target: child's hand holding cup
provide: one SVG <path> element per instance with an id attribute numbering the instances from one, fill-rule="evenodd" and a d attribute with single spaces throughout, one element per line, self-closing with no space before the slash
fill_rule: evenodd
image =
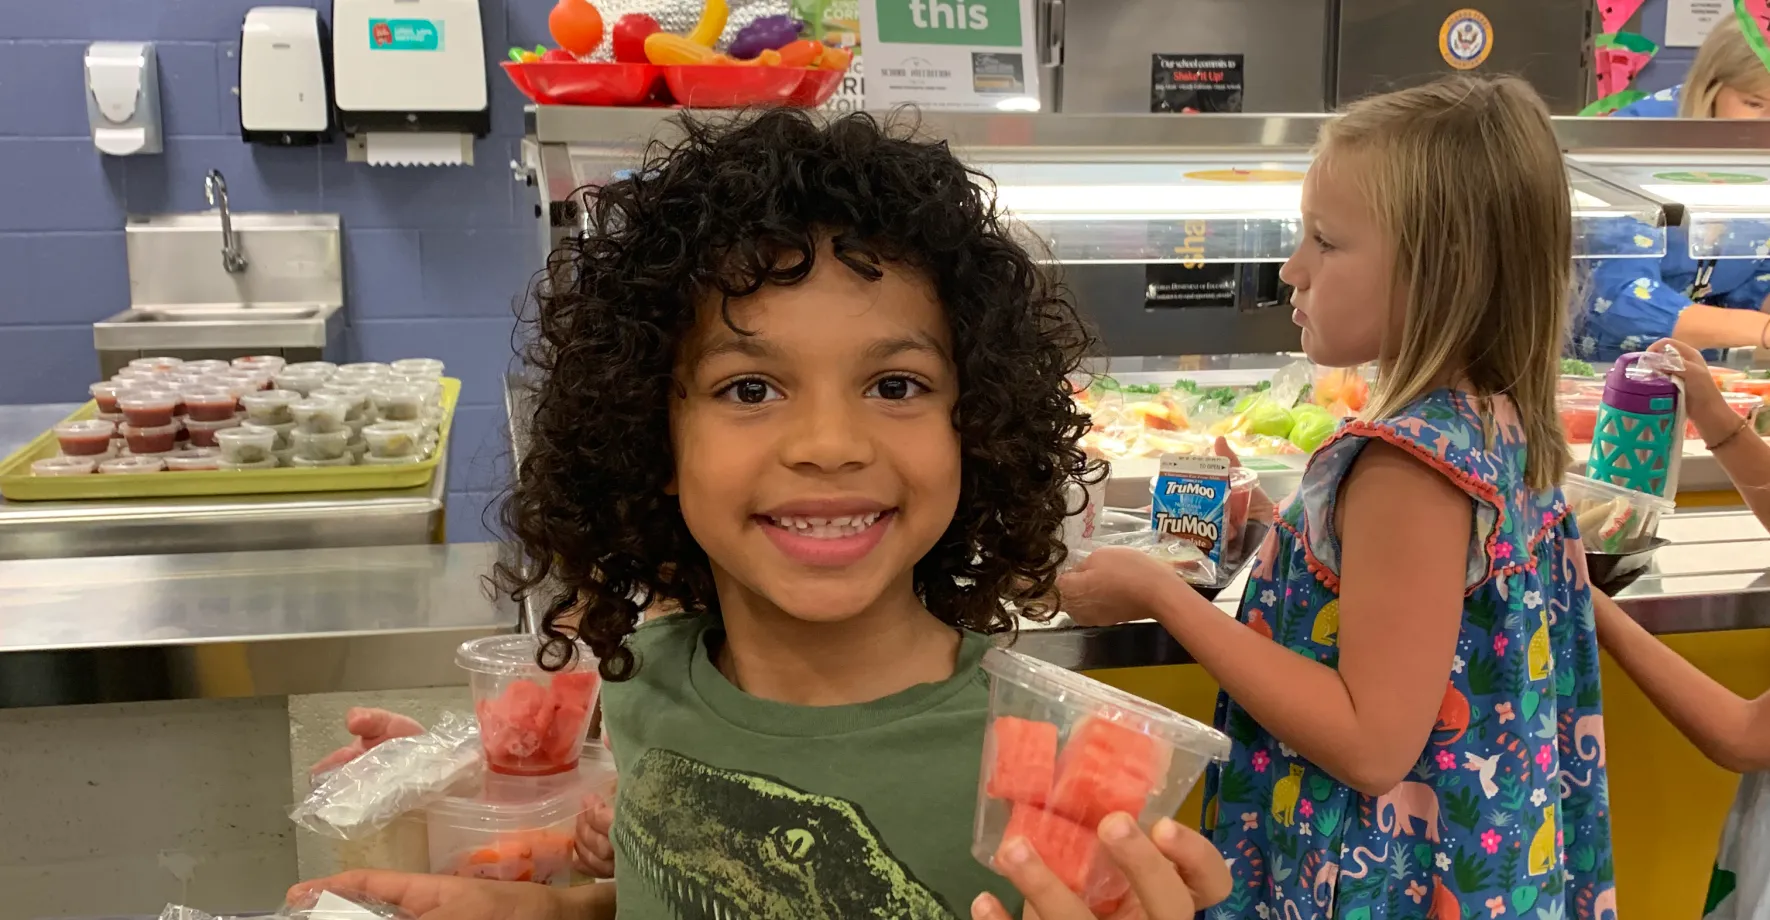
<path id="1" fill-rule="evenodd" d="M 1688 345 L 1672 339 L 1663 339 L 1651 346 L 1648 352 L 1678 359 L 1664 361 L 1661 371 L 1683 380 L 1688 418 L 1707 445 L 1717 445 L 1734 434 L 1745 423 L 1726 401 L 1700 352 Z"/>

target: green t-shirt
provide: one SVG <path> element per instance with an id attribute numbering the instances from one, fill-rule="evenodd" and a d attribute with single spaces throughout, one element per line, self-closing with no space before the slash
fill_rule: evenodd
<path id="1" fill-rule="evenodd" d="M 974 860 L 970 846 L 988 698 L 987 679 L 979 665 L 989 640 L 965 633 L 953 677 L 860 705 L 807 708 L 762 700 L 740 691 L 718 671 L 710 651 L 724 638 L 716 617 L 672 615 L 642 625 L 628 641 L 640 664 L 633 679 L 603 688 L 604 725 L 621 776 L 613 839 L 622 920 L 852 920 L 857 917 L 926 920 L 968 917 L 973 898 L 991 890 L 1018 916 L 1021 900 L 1010 885 Z"/>

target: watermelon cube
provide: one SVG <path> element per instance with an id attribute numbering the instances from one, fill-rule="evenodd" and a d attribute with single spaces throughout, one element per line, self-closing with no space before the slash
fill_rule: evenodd
<path id="1" fill-rule="evenodd" d="M 1106 853 L 1094 830 L 1032 805 L 1015 804 L 1003 837 L 1003 845 L 1018 838 L 1025 839 L 1045 864 L 1072 891 L 1089 901 L 1090 907 L 1108 907 L 1122 899 L 1128 889 L 1128 882 Z"/>
<path id="2" fill-rule="evenodd" d="M 1057 776 L 1048 805 L 1050 810 L 1093 830 L 1110 814 L 1121 811 L 1138 818 L 1152 793 L 1159 789 L 1166 767 L 1163 748 L 1155 739 L 1132 728 L 1092 716 L 1073 730 L 1057 766 Z"/>
<path id="3" fill-rule="evenodd" d="M 1045 806 L 1055 777 L 1059 727 L 1051 723 L 1004 716 L 994 719 L 990 727 L 991 753 L 985 793 L 992 798 L 1041 807 Z"/>

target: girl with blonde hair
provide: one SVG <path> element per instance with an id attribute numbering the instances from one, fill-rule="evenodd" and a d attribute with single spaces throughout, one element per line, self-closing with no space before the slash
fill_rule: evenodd
<path id="1" fill-rule="evenodd" d="M 1702 350 L 1742 347 L 1770 348 L 1770 260 L 1692 258 L 1686 228 L 1667 227 L 1665 234 L 1666 254 L 1661 258 L 1615 258 L 1594 263 L 1583 318 L 1572 342 L 1572 353 L 1584 359 L 1609 362 L 1627 353 L 1640 351 L 1660 338 L 1674 337 Z M 1755 119 L 1770 117 L 1770 69 L 1757 57 L 1736 17 L 1718 19 L 1700 49 L 1682 85 L 1656 93 L 1611 115 L 1624 118 Z M 1748 243 L 1760 245 L 1759 252 L 1770 252 L 1762 227 L 1747 228 L 1759 238 L 1733 241 L 1730 251 Z M 1626 229 L 1618 238 L 1635 237 L 1634 229 Z"/>
<path id="2" fill-rule="evenodd" d="M 1208 776 L 1204 825 L 1236 877 L 1231 896 L 1210 915 L 1273 920 L 1589 916 L 1613 898 L 1604 758 L 1588 742 L 1602 737 L 1597 643 L 1580 539 L 1558 485 L 1569 458 L 1553 404 L 1571 268 L 1571 201 L 1560 152 L 1542 100 L 1521 80 L 1458 77 L 1358 102 L 1325 129 L 1302 191 L 1303 241 L 1285 266 L 1306 353 L 1317 363 L 1343 368 L 1376 361 L 1380 371 L 1373 401 L 1312 455 L 1298 492 L 1277 507 L 1273 531 L 1259 551 L 1236 621 L 1225 617 L 1159 562 L 1128 549 L 1101 549 L 1058 583 L 1067 610 L 1084 625 L 1154 617 L 1223 687 L 1215 723 L 1235 741 L 1230 761 Z"/>

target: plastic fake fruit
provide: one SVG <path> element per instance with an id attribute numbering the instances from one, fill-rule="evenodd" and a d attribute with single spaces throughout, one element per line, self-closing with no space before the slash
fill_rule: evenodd
<path id="1" fill-rule="evenodd" d="M 850 51 L 826 45 L 816 65 L 818 69 L 840 71 L 848 70 L 852 62 L 853 56 Z"/>
<path id="2" fill-rule="evenodd" d="M 549 15 L 549 29 L 556 45 L 578 57 L 589 56 L 602 42 L 604 30 L 602 18 L 596 7 L 586 0 L 560 0 Z"/>
<path id="3" fill-rule="evenodd" d="M 723 32 L 729 16 L 729 8 L 726 0 L 707 0 L 701 17 L 697 24 L 687 37 L 691 41 L 710 49 L 716 45 Z"/>
<path id="4" fill-rule="evenodd" d="M 731 56 L 740 60 L 754 59 L 764 50 L 780 50 L 797 41 L 806 26 L 803 22 L 789 15 L 773 15 L 759 18 L 740 30 L 731 43 L 728 50 Z M 813 42 L 821 49 L 821 42 Z"/>
<path id="5" fill-rule="evenodd" d="M 544 53 L 541 57 L 541 62 L 577 62 L 578 58 L 570 52 L 563 49 L 553 49 Z"/>
<path id="6" fill-rule="evenodd" d="M 648 36 L 644 41 L 643 46 L 646 59 L 652 64 L 664 66 L 715 64 L 727 60 L 707 46 L 678 35 L 661 31 Z"/>
<path id="7" fill-rule="evenodd" d="M 549 51 L 543 46 L 538 46 L 532 51 L 525 48 L 511 48 L 508 54 L 509 59 L 516 63 L 531 63 L 540 61 Z"/>
<path id="8" fill-rule="evenodd" d="M 648 37 L 661 31 L 660 25 L 653 17 L 642 13 L 629 13 L 619 18 L 613 27 L 612 36 L 613 56 L 618 63 L 648 63 L 644 43 Z"/>
<path id="9" fill-rule="evenodd" d="M 815 40 L 800 40 L 791 42 L 774 50 L 780 55 L 782 65 L 792 67 L 814 67 L 825 51 L 825 45 Z"/>

